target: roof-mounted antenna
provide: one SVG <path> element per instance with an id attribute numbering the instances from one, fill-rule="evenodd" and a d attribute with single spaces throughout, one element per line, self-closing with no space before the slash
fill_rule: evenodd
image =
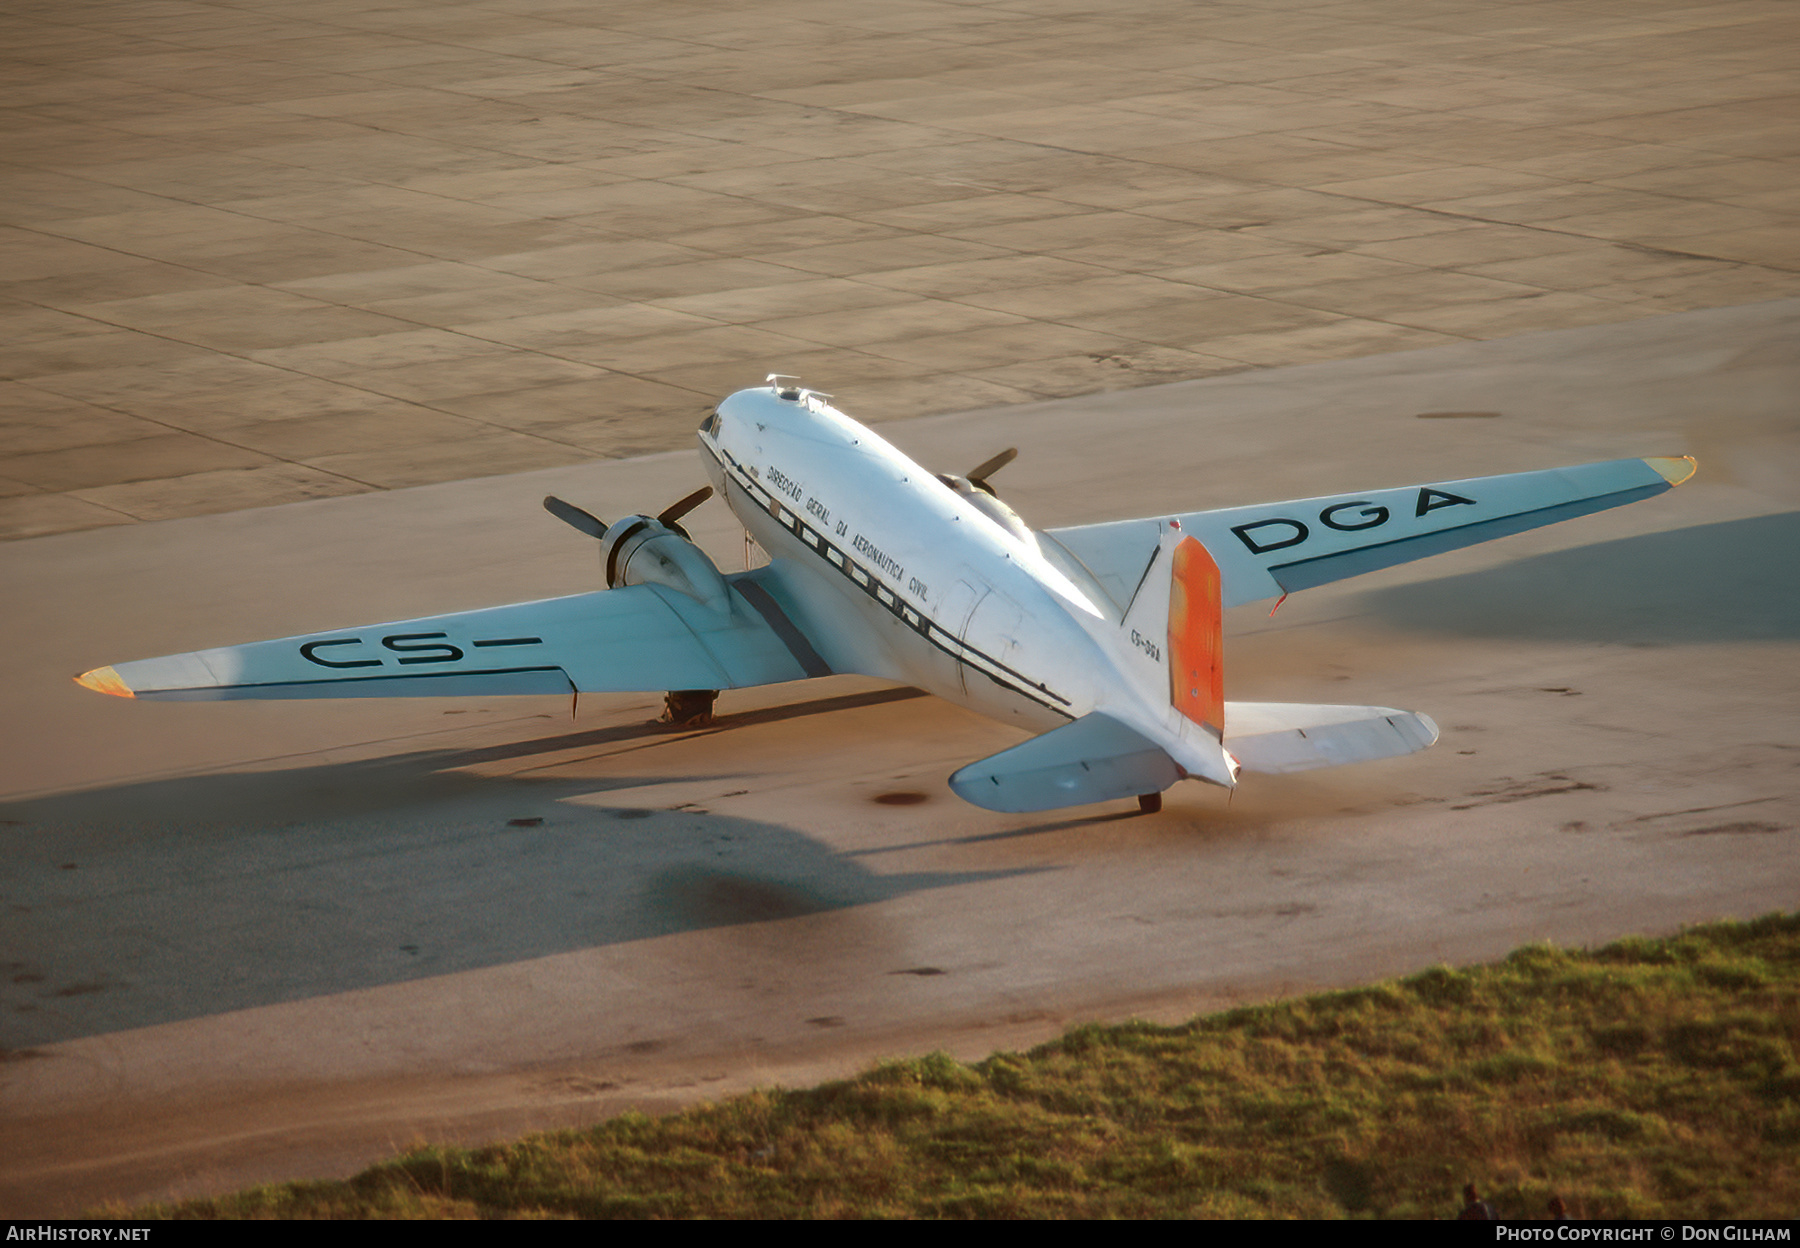
<path id="1" fill-rule="evenodd" d="M 798 377 L 778 374 L 768 374 L 765 382 L 772 387 L 780 398 L 789 401 L 797 401 L 801 396 L 801 390 Z"/>

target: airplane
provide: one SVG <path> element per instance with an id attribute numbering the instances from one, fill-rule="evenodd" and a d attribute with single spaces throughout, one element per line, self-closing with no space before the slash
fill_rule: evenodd
<path id="1" fill-rule="evenodd" d="M 794 378 L 771 373 L 765 385 L 726 397 L 698 428 L 700 457 L 711 483 L 663 511 L 608 522 L 552 496 L 544 508 L 597 542 L 606 588 L 582 594 L 120 663 L 75 677 L 87 689 L 141 699 L 190 700 L 664 692 L 675 723 L 706 723 L 718 691 L 850 673 L 911 685 L 1039 735 L 961 768 L 947 779 L 957 796 L 994 812 L 1024 813 L 1135 798 L 1144 813 L 1160 810 L 1164 791 L 1186 778 L 1233 790 L 1242 773 L 1284 773 L 1408 754 L 1433 744 L 1439 733 L 1430 717 L 1394 708 L 1224 701 L 1221 611 L 1647 498 L 1684 482 L 1697 468 L 1692 457 L 1637 459 L 1034 531 L 997 495 L 989 479 L 1018 453 L 1009 448 L 964 475 L 931 473 Z M 770 561 L 727 575 L 691 541 L 679 520 L 717 491 Z"/>

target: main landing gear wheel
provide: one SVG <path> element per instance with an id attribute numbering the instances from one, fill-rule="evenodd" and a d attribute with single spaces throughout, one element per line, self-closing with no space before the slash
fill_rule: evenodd
<path id="1" fill-rule="evenodd" d="M 665 706 L 660 722 L 671 730 L 708 727 L 713 721 L 713 708 L 718 694 L 717 690 L 683 690 L 666 692 Z"/>
<path id="2" fill-rule="evenodd" d="M 1140 814 L 1153 814 L 1161 811 L 1163 802 L 1162 793 L 1154 793 L 1139 795 L 1138 800 Z"/>

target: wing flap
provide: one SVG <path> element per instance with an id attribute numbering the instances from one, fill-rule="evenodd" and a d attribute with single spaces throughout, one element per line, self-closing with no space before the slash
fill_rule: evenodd
<path id="1" fill-rule="evenodd" d="M 1205 545 L 1221 567 L 1224 606 L 1234 606 L 1319 585 L 1636 501 L 1665 491 L 1691 476 L 1694 461 L 1687 459 L 1626 459 L 1579 466 L 1185 514 L 1172 518 Z M 1048 530 L 1048 534 L 1073 553 L 1104 585 L 1137 585 L 1156 548 L 1159 520 L 1143 519 Z"/>

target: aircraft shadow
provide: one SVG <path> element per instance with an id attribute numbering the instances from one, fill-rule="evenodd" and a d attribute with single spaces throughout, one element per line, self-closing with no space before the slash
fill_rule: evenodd
<path id="1" fill-rule="evenodd" d="M 599 807 L 564 800 L 658 783 L 640 774 L 617 782 L 539 774 L 487 776 L 454 769 L 650 735 L 633 727 L 577 732 L 477 749 L 422 751 L 380 759 L 252 773 L 172 778 L 0 805 L 0 1051 L 472 970 L 655 937 L 810 916 L 833 927 L 779 954 L 828 965 L 871 919 L 858 908 L 921 890 L 1025 873 L 1021 871 L 882 874 L 790 828 L 688 808 Z M 746 951 L 787 938 L 746 927 Z M 685 782 L 716 778 L 686 773 L 662 778 Z M 806 714 L 790 706 L 750 716 Z"/>
<path id="2" fill-rule="evenodd" d="M 1114 809 L 1098 814 L 1081 816 L 993 832 L 893 844 L 848 852 L 851 857 L 870 857 L 888 853 L 903 852 L 949 845 L 973 845 L 1021 839 L 1074 829 L 1086 828 L 1145 817 L 1139 809 Z"/>
<path id="3" fill-rule="evenodd" d="M 1396 627 L 1477 637 L 1591 641 L 1646 645 L 1792 639 L 1800 635 L 1800 512 L 1790 512 L 1611 541 L 1524 559 L 1496 569 L 1373 591 L 1360 600 L 1369 613 Z"/>

